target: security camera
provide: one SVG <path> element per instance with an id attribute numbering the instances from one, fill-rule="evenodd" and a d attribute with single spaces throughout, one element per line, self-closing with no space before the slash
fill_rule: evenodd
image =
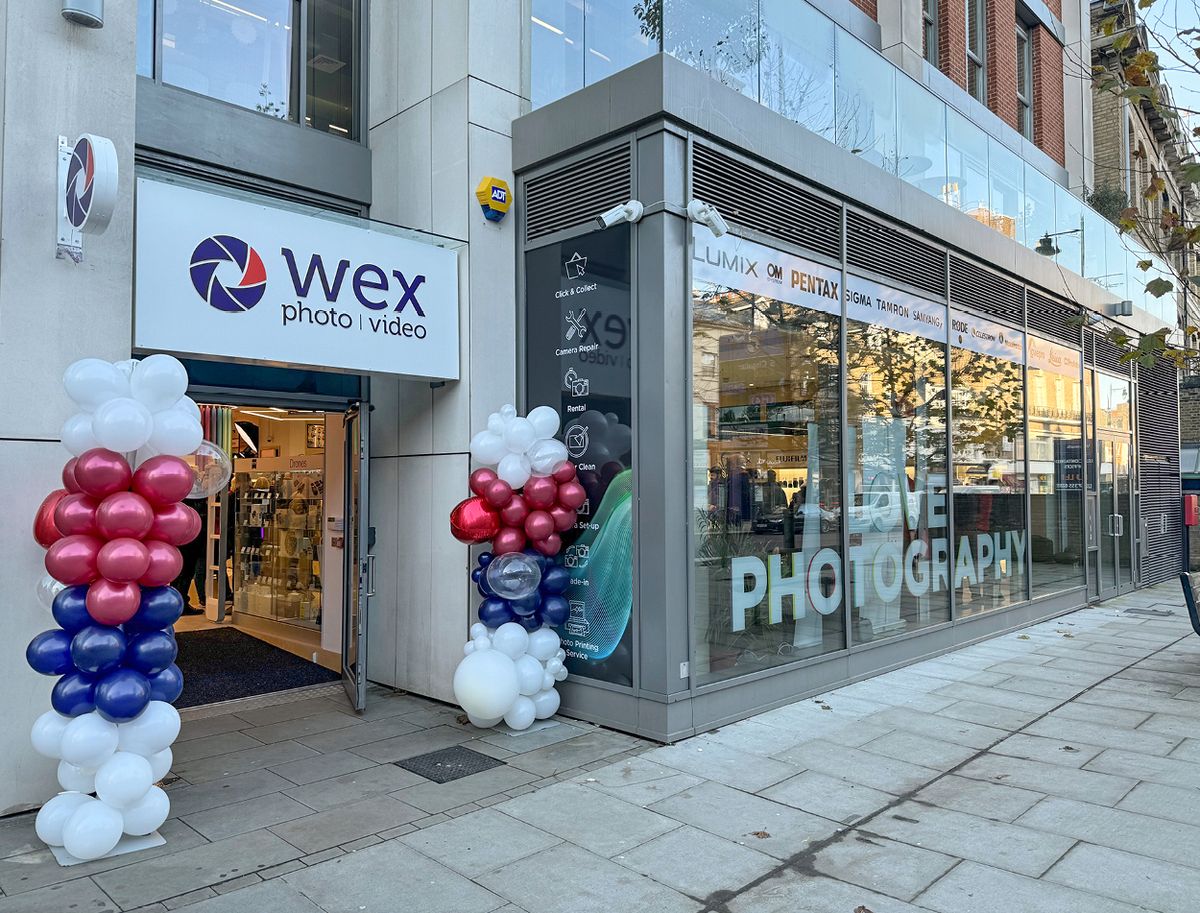
<path id="1" fill-rule="evenodd" d="M 687 215 L 691 221 L 707 226 L 712 232 L 715 237 L 720 237 L 728 233 L 728 225 L 714 205 L 706 203 L 695 198 L 687 205 Z"/>
<path id="2" fill-rule="evenodd" d="M 624 204 L 616 206 L 596 217 L 595 224 L 600 229 L 606 229 L 625 222 L 634 223 L 639 221 L 643 213 L 643 204 L 637 200 L 631 200 Z"/>

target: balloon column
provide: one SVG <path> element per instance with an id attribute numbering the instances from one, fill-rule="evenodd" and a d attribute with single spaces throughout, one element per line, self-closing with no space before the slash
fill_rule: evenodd
<path id="1" fill-rule="evenodd" d="M 560 705 L 555 683 L 566 679 L 565 652 L 553 627 L 566 622 L 570 606 L 562 594 L 570 583 L 570 572 L 553 560 L 562 547 L 560 534 L 575 525 L 577 510 L 587 498 L 563 445 L 554 438 L 561 424 L 557 411 L 541 405 L 522 418 L 510 404 L 490 416 L 487 428 L 471 439 L 471 456 L 483 466 L 470 473 L 469 486 L 473 494 L 454 508 L 450 516 L 451 532 L 459 541 L 475 544 L 491 541 L 491 550 L 481 554 L 471 576 L 483 600 L 453 680 L 454 694 L 474 725 L 486 729 L 503 721 L 518 731 L 554 714 Z"/>
<path id="2" fill-rule="evenodd" d="M 172 705 L 183 689 L 172 626 L 183 610 L 183 597 L 170 586 L 183 565 L 178 547 L 194 539 L 202 527 L 199 515 L 181 500 L 209 494 L 183 456 L 191 455 L 202 443 L 197 406 L 184 396 L 188 379 L 183 365 L 171 356 L 152 355 L 144 360 L 115 363 L 88 358 L 70 365 L 63 380 L 68 393 L 82 409 L 64 425 L 63 441 L 75 456 L 62 468 L 63 487 L 46 497 L 34 518 L 34 538 L 45 550 L 46 571 L 36 590 L 58 626 L 35 636 L 26 649 L 27 663 L 38 673 L 59 677 L 51 692 L 52 708 L 35 721 L 31 736 L 36 751 L 59 761 L 57 775 L 64 791 L 44 804 L 35 821 L 38 837 L 80 859 L 97 859 L 111 851 L 123 835 L 149 835 L 163 823 L 170 809 L 167 794 L 154 784 L 165 776 L 173 762 L 170 746 L 180 730 L 180 716 Z"/>

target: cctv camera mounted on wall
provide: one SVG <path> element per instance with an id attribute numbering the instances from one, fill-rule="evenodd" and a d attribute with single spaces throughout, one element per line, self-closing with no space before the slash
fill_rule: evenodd
<path id="1" fill-rule="evenodd" d="M 728 225 L 715 206 L 694 198 L 687 206 L 687 216 L 692 221 L 707 226 L 712 232 L 715 237 L 720 237 L 728 233 Z"/>
<path id="2" fill-rule="evenodd" d="M 624 222 L 635 223 L 639 221 L 643 213 L 644 208 L 642 203 L 637 200 L 631 200 L 626 203 L 614 207 L 596 217 L 595 222 L 598 229 L 607 229 Z"/>

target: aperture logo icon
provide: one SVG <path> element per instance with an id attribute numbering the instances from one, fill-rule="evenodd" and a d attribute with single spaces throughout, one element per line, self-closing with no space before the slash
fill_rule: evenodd
<path id="1" fill-rule="evenodd" d="M 257 251 L 244 241 L 229 235 L 215 235 L 200 242 L 193 252 L 190 262 L 190 277 L 195 290 L 210 305 L 219 310 L 229 312 L 248 311 L 260 302 L 266 291 L 266 275 L 263 263 Z M 241 271 L 240 280 L 234 285 L 225 285 L 217 277 L 218 268 L 225 263 L 234 263 Z"/>
<path id="2" fill-rule="evenodd" d="M 67 216 L 72 226 L 78 229 L 82 227 L 87 220 L 92 204 L 95 176 L 96 158 L 92 143 L 85 137 L 81 137 L 73 148 L 67 174 L 65 200 Z"/>

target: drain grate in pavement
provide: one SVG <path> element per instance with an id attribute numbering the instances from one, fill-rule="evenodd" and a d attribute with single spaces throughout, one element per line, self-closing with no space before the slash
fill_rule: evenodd
<path id="1" fill-rule="evenodd" d="M 395 765 L 410 771 L 436 783 L 442 784 L 504 765 L 503 761 L 461 746 L 455 746 L 396 761 Z"/>

